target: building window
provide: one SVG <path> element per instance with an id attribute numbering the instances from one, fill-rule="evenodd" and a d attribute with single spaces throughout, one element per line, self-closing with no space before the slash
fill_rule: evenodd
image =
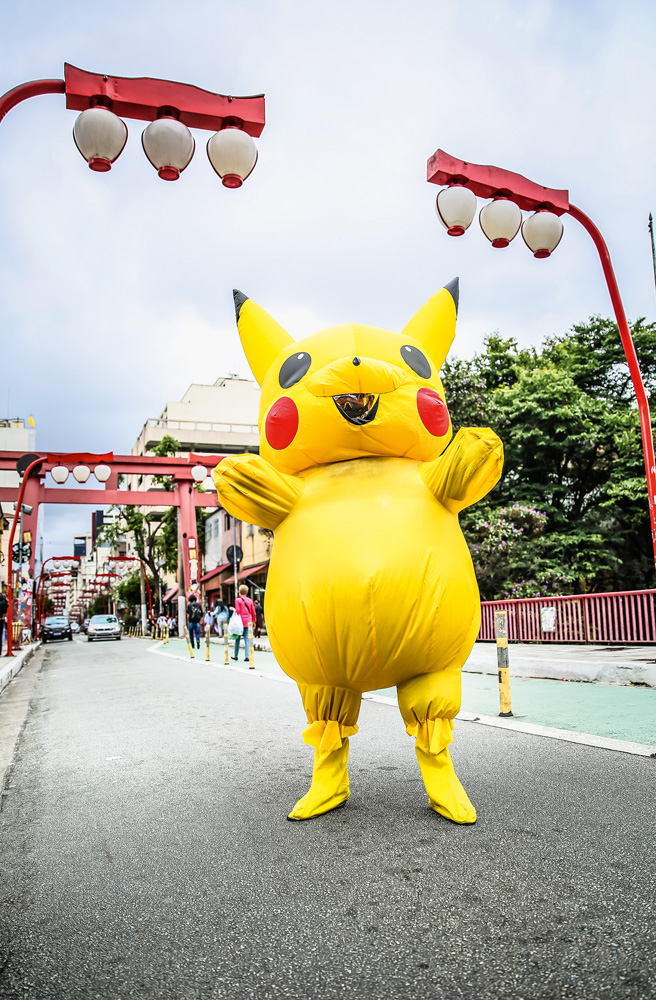
<path id="1" fill-rule="evenodd" d="M 231 517 L 228 512 L 224 512 L 224 528 L 226 531 L 230 529 L 231 525 Z"/>

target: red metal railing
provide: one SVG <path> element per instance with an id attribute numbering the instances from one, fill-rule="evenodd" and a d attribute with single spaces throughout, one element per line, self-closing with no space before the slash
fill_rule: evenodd
<path id="1" fill-rule="evenodd" d="M 494 641 L 494 610 L 506 610 L 509 640 L 523 642 L 592 643 L 656 643 L 656 590 L 638 591 L 481 602 L 482 618 L 478 641 Z"/>

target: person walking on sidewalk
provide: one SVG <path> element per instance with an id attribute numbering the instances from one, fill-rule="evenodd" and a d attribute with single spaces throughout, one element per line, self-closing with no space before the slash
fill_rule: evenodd
<path id="1" fill-rule="evenodd" d="M 2 650 L 4 635 L 7 627 L 6 618 L 8 607 L 8 602 L 4 592 L 0 593 L 0 655 Z"/>
<path id="2" fill-rule="evenodd" d="M 255 623 L 256 619 L 256 613 L 254 603 L 248 595 L 248 587 L 242 584 L 239 588 L 239 595 L 236 599 L 234 609 L 241 619 L 244 626 L 244 661 L 249 660 L 249 643 L 248 626 L 251 622 Z M 237 660 L 238 658 L 240 640 L 241 636 L 236 636 L 233 660 Z"/>
<path id="3" fill-rule="evenodd" d="M 187 613 L 189 628 L 189 635 L 191 646 L 200 649 L 200 626 L 203 616 L 202 608 L 199 602 L 192 595 L 187 608 Z"/>

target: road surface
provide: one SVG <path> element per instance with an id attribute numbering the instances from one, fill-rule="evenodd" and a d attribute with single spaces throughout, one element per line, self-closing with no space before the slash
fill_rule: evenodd
<path id="1" fill-rule="evenodd" d="M 343 809 L 303 824 L 289 823 L 285 813 L 307 788 L 313 754 L 299 739 L 305 722 L 295 686 L 199 660 L 189 662 L 151 652 L 147 641 L 123 639 L 120 643 L 59 643 L 38 653 L 0 699 L 0 732 L 27 717 L 5 783 L 0 816 L 0 998 L 31 1000 L 213 1000 L 217 998 L 401 998 L 550 1000 L 560 998 L 653 998 L 656 957 L 656 895 L 654 891 L 654 759 L 457 722 L 453 754 L 459 774 L 479 812 L 475 827 L 457 827 L 429 810 L 409 737 L 394 706 L 363 702 L 359 734 L 351 740 L 351 799 Z"/>

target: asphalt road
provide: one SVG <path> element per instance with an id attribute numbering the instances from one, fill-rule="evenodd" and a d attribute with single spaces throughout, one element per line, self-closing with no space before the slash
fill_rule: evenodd
<path id="1" fill-rule="evenodd" d="M 457 722 L 453 758 L 480 816 L 476 826 L 460 828 L 429 811 L 410 740 L 394 707 L 364 702 L 358 735 L 351 740 L 351 799 L 344 809 L 303 824 L 287 823 L 285 814 L 308 785 L 313 752 L 299 740 L 304 719 L 296 687 L 240 671 L 149 654 L 147 642 L 124 640 L 119 643 L 50 644 L 32 669 L 34 692 L 3 795 L 0 817 L 0 997 L 4 1000 L 285 998 L 449 998 L 536 1000 L 543 998 L 653 998 L 656 951 L 654 788 L 656 760 Z M 12 706 L 2 695 L 0 717 Z"/>

